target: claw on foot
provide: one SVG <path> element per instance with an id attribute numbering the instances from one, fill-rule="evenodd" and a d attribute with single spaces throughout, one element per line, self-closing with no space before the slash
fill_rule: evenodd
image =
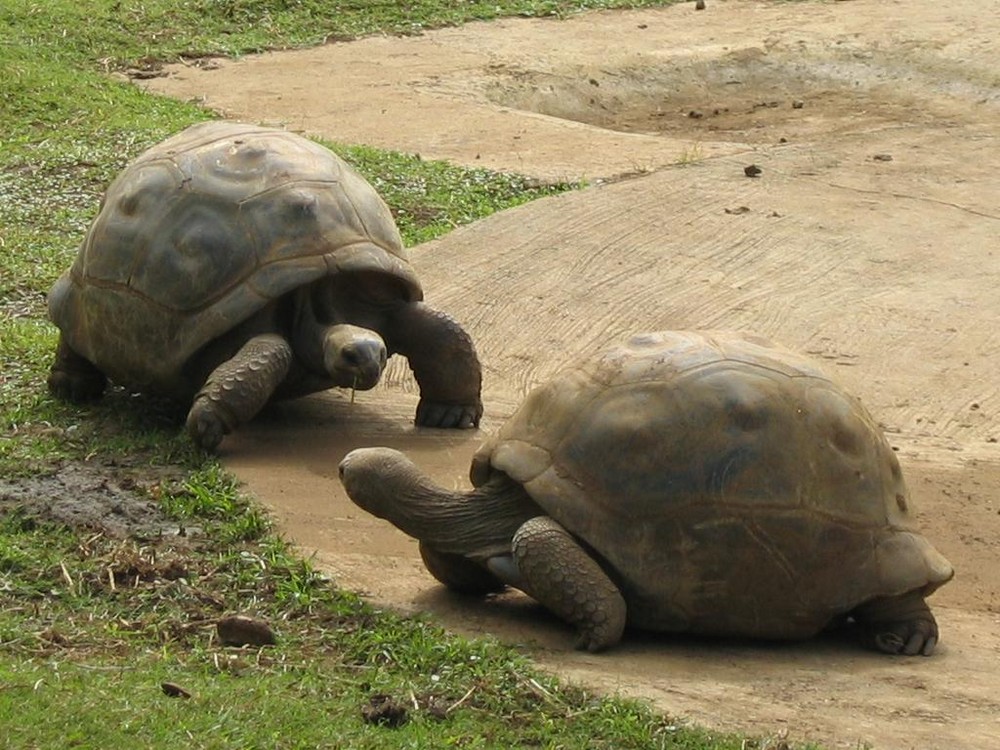
<path id="1" fill-rule="evenodd" d="M 440 428 L 474 429 L 479 425 L 482 409 L 480 405 L 449 404 L 420 400 L 414 421 L 417 426 Z"/>
<path id="2" fill-rule="evenodd" d="M 188 433 L 197 446 L 207 451 L 214 451 L 219 445 L 224 437 L 230 430 L 213 407 L 212 403 L 203 399 L 197 399 L 189 412 L 186 422 L 186 428 Z"/>
<path id="3" fill-rule="evenodd" d="M 912 626 L 908 623 L 896 624 L 896 630 L 880 632 L 874 635 L 874 645 L 879 651 L 895 655 L 906 655 L 910 656 L 917 655 L 930 656 L 933 652 L 937 643 L 936 635 L 926 633 L 923 628 L 919 628 L 907 637 L 899 632 L 907 630 Z"/>
<path id="4" fill-rule="evenodd" d="M 901 596 L 876 599 L 860 607 L 854 612 L 854 616 L 863 629 L 864 639 L 869 646 L 881 652 L 896 655 L 918 655 L 931 656 L 938 642 L 938 628 L 935 618 L 919 592 L 913 592 Z"/>

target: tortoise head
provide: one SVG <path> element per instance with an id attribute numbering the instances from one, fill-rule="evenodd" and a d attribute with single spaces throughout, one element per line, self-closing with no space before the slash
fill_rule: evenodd
<path id="1" fill-rule="evenodd" d="M 371 514 L 389 521 L 411 536 L 422 540 L 432 534 L 438 521 L 447 519 L 450 510 L 463 501 L 459 495 L 436 485 L 425 475 L 402 452 L 384 447 L 371 447 L 353 450 L 346 455 L 339 465 L 339 477 L 348 495 L 354 503 Z"/>
<path id="2" fill-rule="evenodd" d="M 320 279 L 296 292 L 294 336 L 296 352 L 316 373 L 324 373 L 335 386 L 363 390 L 371 389 L 379 382 L 390 352 L 382 332 L 392 327 L 392 317 L 400 307 L 411 303 L 417 294 L 394 274 L 369 271 L 354 272 L 348 271 L 334 274 Z"/>
<path id="3" fill-rule="evenodd" d="M 544 513 L 519 484 L 499 473 L 469 492 L 451 490 L 436 484 L 399 451 L 383 447 L 352 450 L 339 464 L 339 477 L 348 495 L 358 506 L 376 516 L 387 520 L 412 537 L 429 545 L 439 552 L 466 556 L 483 561 L 499 555 L 509 555 L 512 536 L 524 521 Z"/>
<path id="4" fill-rule="evenodd" d="M 372 330 L 348 324 L 335 324 L 326 329 L 322 344 L 324 369 L 336 386 L 361 390 L 368 390 L 378 383 L 387 361 L 388 354 L 385 342 L 378 333 Z"/>

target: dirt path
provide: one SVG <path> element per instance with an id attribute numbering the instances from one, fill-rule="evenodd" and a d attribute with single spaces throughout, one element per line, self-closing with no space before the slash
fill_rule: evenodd
<path id="1" fill-rule="evenodd" d="M 519 20 L 445 30 L 410 39 L 376 39 L 222 63 L 213 70 L 182 67 L 145 85 L 176 97 L 197 98 L 233 117 L 277 123 L 329 137 L 550 178 L 588 176 L 596 186 L 491 217 L 412 252 L 432 303 L 454 313 L 473 333 L 485 364 L 486 431 L 496 427 L 531 387 L 576 353 L 639 330 L 688 327 L 752 329 L 819 358 L 877 414 L 897 447 L 929 537 L 954 563 L 959 576 L 933 598 L 944 640 L 934 659 L 890 660 L 830 640 L 784 647 L 632 637 L 621 649 L 598 657 L 571 652 L 569 631 L 515 594 L 479 603 L 449 597 L 420 567 L 414 542 L 352 507 L 336 482 L 336 465 L 347 449 L 375 442 L 404 448 L 445 484 L 463 486 L 469 458 L 483 435 L 418 433 L 407 426 L 417 397 L 404 363 L 393 363 L 384 386 L 351 404 L 335 393 L 277 406 L 224 444 L 226 462 L 276 514 L 291 537 L 349 585 L 395 608 L 429 610 L 454 629 L 489 633 L 526 646 L 544 665 L 581 682 L 648 698 L 665 710 L 707 725 L 823 741 L 831 747 L 1000 748 L 1000 327 L 1000 0 L 939 0 L 776 3 L 709 0 L 708 10 L 696 13 L 691 3 L 659 11 L 587 15 L 560 22 Z M 753 162 L 764 171 L 748 180 L 742 168 Z M 626 181 L 609 179 L 636 171 L 649 174 Z"/>

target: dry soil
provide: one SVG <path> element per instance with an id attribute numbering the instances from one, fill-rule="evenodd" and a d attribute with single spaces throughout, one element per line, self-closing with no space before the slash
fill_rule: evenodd
<path id="1" fill-rule="evenodd" d="M 575 355 L 637 331 L 667 328 L 751 329 L 817 357 L 870 407 L 897 446 L 928 536 L 954 563 L 958 576 L 932 598 L 944 638 L 934 657 L 905 659 L 868 654 L 834 639 L 780 646 L 630 635 L 623 647 L 602 655 L 574 653 L 569 630 L 518 594 L 471 602 L 445 593 L 421 568 L 413 541 L 350 505 L 337 482 L 336 466 L 347 449 L 372 443 L 402 447 L 443 484 L 465 487 L 468 462 L 483 433 L 446 434 L 409 427 L 417 393 L 404 362 L 392 362 L 383 385 L 351 402 L 334 392 L 274 407 L 223 444 L 223 459 L 274 512 L 287 534 L 343 582 L 388 607 L 431 612 L 450 627 L 519 643 L 547 667 L 582 683 L 648 699 L 668 712 L 709 726 L 823 741 L 830 747 L 1000 749 L 1000 380 L 1000 2 L 996 0 L 852 0 L 845 2 L 710 1 L 703 12 L 690 3 L 650 11 L 586 14 L 564 20 L 510 20 L 431 32 L 415 38 L 377 38 L 241 59 L 190 62 L 140 85 L 171 96 L 197 100 L 229 117 L 288 126 L 306 133 L 550 179 L 587 178 L 592 187 L 493 216 L 412 251 L 431 303 L 456 315 L 474 335 L 485 367 L 483 432 L 496 428 L 530 388 Z M 743 173 L 752 163 L 762 171 L 755 179 Z"/>

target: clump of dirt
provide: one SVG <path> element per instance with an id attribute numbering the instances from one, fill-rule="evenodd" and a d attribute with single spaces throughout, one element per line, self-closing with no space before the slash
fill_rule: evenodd
<path id="1" fill-rule="evenodd" d="M 0 514 L 17 513 L 29 518 L 61 524 L 75 528 L 90 528 L 116 538 L 178 534 L 182 532 L 177 523 L 168 518 L 158 504 L 150 495 L 150 489 L 176 479 L 168 469 L 159 475 L 140 480 L 106 465 L 81 462 L 68 462 L 47 473 L 13 479 L 0 479 Z"/>
<path id="2" fill-rule="evenodd" d="M 386 694 L 379 694 L 371 695 L 368 703 L 362 707 L 361 712 L 365 723 L 380 725 L 394 728 L 402 726 L 408 721 L 408 710 L 404 703 Z"/>
<path id="3" fill-rule="evenodd" d="M 215 625 L 220 642 L 224 645 L 241 647 L 249 645 L 257 647 L 276 644 L 276 635 L 268 622 L 258 619 L 242 615 L 235 615 L 221 618 Z"/>

